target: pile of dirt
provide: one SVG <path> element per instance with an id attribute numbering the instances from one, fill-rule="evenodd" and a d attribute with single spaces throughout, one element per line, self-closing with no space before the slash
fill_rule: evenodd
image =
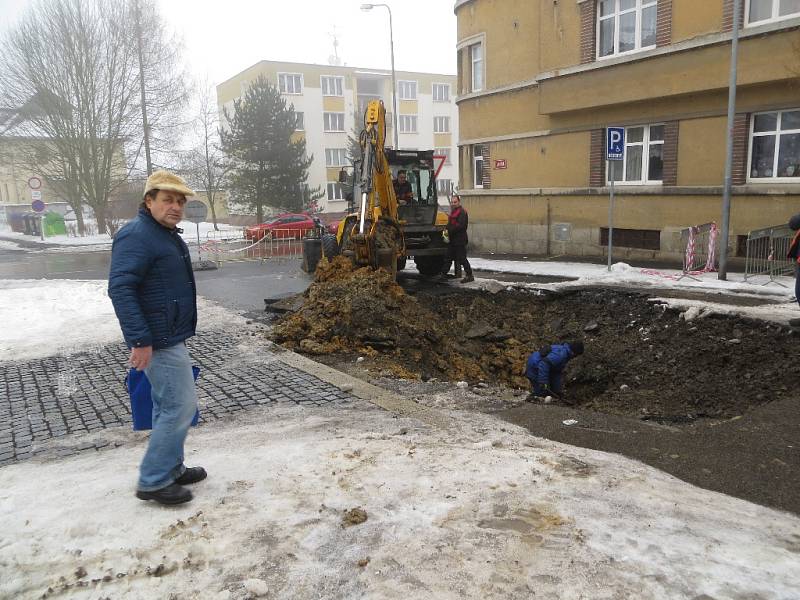
<path id="1" fill-rule="evenodd" d="M 397 376 L 406 378 L 433 377 L 451 380 L 485 381 L 495 378 L 495 372 L 522 372 L 527 350 L 509 336 L 491 352 L 490 360 L 482 360 L 484 353 L 472 354 L 463 352 L 461 336 L 453 335 L 453 325 L 448 318 L 442 318 L 415 297 L 409 296 L 385 271 L 366 268 L 354 269 L 347 258 L 336 257 L 333 262 L 319 265 L 315 281 L 305 292 L 302 308 L 282 318 L 271 332 L 272 339 L 290 349 L 316 355 L 327 355 L 335 353 L 369 357 L 373 362 Z"/>
<path id="2" fill-rule="evenodd" d="M 367 357 L 364 365 L 375 371 L 386 371 L 403 378 L 499 383 L 526 390 L 530 385 L 522 373 L 529 353 L 547 343 L 582 339 L 587 352 L 569 364 L 566 379 L 566 401 L 603 412 L 673 423 L 690 422 L 699 418 L 728 418 L 743 414 L 750 407 L 794 395 L 800 376 L 800 363 L 790 358 L 796 356 L 798 337 L 779 325 L 727 316 L 716 316 L 686 320 L 679 312 L 650 301 L 644 294 L 603 289 L 581 290 L 555 294 L 521 291 L 503 291 L 497 294 L 459 289 L 447 294 L 422 292 L 410 297 L 386 273 L 364 269 L 353 270 L 347 260 L 339 258 L 320 269 L 317 281 L 307 290 L 302 309 L 283 318 L 272 332 L 273 339 L 294 350 L 334 358 Z"/>

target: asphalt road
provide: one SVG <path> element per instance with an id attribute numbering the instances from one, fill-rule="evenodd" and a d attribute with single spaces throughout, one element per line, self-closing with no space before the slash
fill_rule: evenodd
<path id="1" fill-rule="evenodd" d="M 279 298 L 303 292 L 313 279 L 301 270 L 301 260 L 288 258 L 262 261 L 251 261 L 223 263 L 217 270 L 199 271 L 195 273 L 199 294 L 235 311 L 246 312 L 264 310 L 264 298 Z M 110 261 L 110 250 L 84 251 L 56 249 L 10 250 L 0 247 L 0 279 L 54 279 L 99 280 L 107 279 Z"/>

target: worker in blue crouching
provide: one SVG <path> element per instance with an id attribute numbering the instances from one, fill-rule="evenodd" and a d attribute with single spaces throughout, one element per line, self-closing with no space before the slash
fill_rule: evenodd
<path id="1" fill-rule="evenodd" d="M 533 388 L 529 398 L 553 396 L 562 400 L 563 394 L 563 372 L 568 362 L 575 357 L 583 354 L 584 344 L 580 341 L 575 341 L 558 344 L 549 345 L 531 354 L 527 361 L 525 374 Z"/>

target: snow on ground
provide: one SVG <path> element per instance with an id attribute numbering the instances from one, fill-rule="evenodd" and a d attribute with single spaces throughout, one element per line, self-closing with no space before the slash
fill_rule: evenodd
<path id="1" fill-rule="evenodd" d="M 485 415 L 454 415 L 448 431 L 430 429 L 359 402 L 352 406 L 308 409 L 284 407 L 250 413 L 237 420 L 199 428 L 190 433 L 188 463 L 205 465 L 210 478 L 194 486 L 195 501 L 181 507 L 165 508 L 137 501 L 132 494 L 143 442 L 133 434 L 123 447 L 64 459 L 29 461 L 0 469 L 0 596 L 11 598 L 39 598 L 52 588 L 54 596 L 73 598 L 249 598 L 243 582 L 257 578 L 271 599 L 546 598 L 555 599 L 796 598 L 800 518 L 697 488 L 623 457 L 541 441 Z M 366 512 L 366 522 L 345 527 L 343 513 L 358 506 Z"/>
<path id="2" fill-rule="evenodd" d="M 107 281 L 51 280 L 0 280 L 0 360 L 24 360 L 52 355 L 65 355 L 103 345 L 122 341 L 122 334 L 110 300 L 107 295 Z M 198 297 L 199 329 L 221 329 L 244 321 L 213 303 Z"/>
<path id="3" fill-rule="evenodd" d="M 695 487 L 627 458 L 541 440 L 487 415 L 446 412 L 447 430 L 434 429 L 359 401 L 348 405 L 307 408 L 277 405 L 191 431 L 186 462 L 206 466 L 211 477 L 193 487 L 196 499 L 188 505 L 166 509 L 133 498 L 136 474 L 146 437 L 119 427 L 96 434 L 121 440 L 122 447 L 63 458 L 42 457 L 0 468 L 0 598 L 249 598 L 244 585 L 265 588 L 270 598 L 548 598 L 553 599 L 796 598 L 800 518 Z M 103 282 L 45 281 L 1 281 L 0 286 L 1 357 L 19 358 L 74 350 L 79 343 L 96 344 L 121 339 Z M 201 324 L 210 329 L 239 325 L 242 319 L 211 303 L 201 302 Z M 357 507 L 366 511 L 366 522 L 344 527 L 344 511 Z M 7 333 L 23 326 L 38 345 Z M 79 445 L 86 436 L 74 436 L 70 442 Z"/>
<path id="4" fill-rule="evenodd" d="M 683 275 L 680 270 L 656 270 L 639 268 L 620 262 L 612 265 L 610 272 L 606 265 L 568 262 L 499 260 L 480 258 L 469 258 L 473 269 L 519 274 L 576 278 L 576 280 L 551 285 L 558 288 L 575 286 L 612 284 L 617 285 L 629 285 L 637 287 L 680 288 L 703 291 L 738 292 L 761 295 L 770 295 L 791 299 L 794 295 L 794 279 L 789 277 L 778 277 L 775 283 L 763 285 L 768 282 L 767 278 L 753 278 L 750 282 L 746 282 L 742 273 L 728 273 L 728 281 L 719 280 L 717 273 L 706 273 L 678 279 Z"/>
<path id="5" fill-rule="evenodd" d="M 12 241 L 4 240 L 0 239 L 0 249 L 7 250 L 21 250 L 19 245 Z"/>

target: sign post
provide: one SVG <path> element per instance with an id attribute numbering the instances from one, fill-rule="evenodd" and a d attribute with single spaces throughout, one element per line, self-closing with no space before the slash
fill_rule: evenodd
<path id="1" fill-rule="evenodd" d="M 625 139 L 625 131 L 623 127 L 609 127 L 607 130 L 606 143 L 606 161 L 624 161 Z M 613 163 L 608 168 L 609 173 L 610 185 L 609 216 L 608 235 L 608 262 L 607 269 L 611 272 L 613 248 L 613 225 L 615 194 L 615 169 Z"/>
<path id="2" fill-rule="evenodd" d="M 186 219 L 196 224 L 197 232 L 198 262 L 201 260 L 201 245 L 199 229 L 199 224 L 206 219 L 208 208 L 204 203 L 198 200 L 191 200 L 185 204 L 184 214 Z"/>
<path id="3" fill-rule="evenodd" d="M 28 185 L 31 191 L 31 207 L 33 211 L 40 214 L 40 239 L 44 242 L 44 211 L 46 207 L 45 203 L 42 200 L 42 193 L 41 191 L 42 183 L 40 178 L 34 176 L 28 179 Z"/>

